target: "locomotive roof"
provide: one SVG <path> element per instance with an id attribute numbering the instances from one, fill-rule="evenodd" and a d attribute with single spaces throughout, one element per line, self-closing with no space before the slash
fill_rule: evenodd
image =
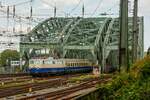
<path id="1" fill-rule="evenodd" d="M 43 60 L 47 59 L 48 61 L 48 59 L 55 60 L 59 60 L 72 61 L 88 61 L 88 59 L 71 59 L 65 58 L 55 59 L 52 57 L 34 57 L 29 60 L 41 60 L 39 59 Z"/>

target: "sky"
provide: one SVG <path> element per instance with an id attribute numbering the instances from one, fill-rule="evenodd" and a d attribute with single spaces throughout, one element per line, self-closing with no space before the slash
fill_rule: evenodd
<path id="1" fill-rule="evenodd" d="M 119 1 L 121 0 L 32 0 L 32 3 L 27 3 L 16 7 L 16 13 L 23 16 L 24 14 L 24 16 L 29 15 L 30 4 L 31 5 L 33 6 L 33 10 L 34 16 L 43 15 L 53 16 L 53 7 L 56 6 L 57 10 L 57 16 L 65 16 L 68 14 L 71 16 L 81 16 L 81 9 L 84 3 L 85 11 L 85 16 L 88 17 L 95 17 L 100 16 L 100 14 L 105 12 L 111 14 L 107 16 L 118 16 L 119 14 Z M 144 49 L 147 50 L 147 49 L 150 45 L 150 27 L 149 29 L 150 23 L 150 0 L 139 0 L 138 15 L 140 16 L 144 16 Z M 10 5 L 17 4 L 17 3 L 29 1 L 30 0 L 0 0 L 1 1 L 3 5 Z M 133 4 L 133 0 L 129 0 L 129 9 L 130 15 L 132 14 Z M 0 27 L 2 27 L 6 26 L 6 23 L 2 23 Z M 19 24 L 15 23 L 17 24 L 19 28 Z M 10 25 L 11 27 L 11 24 Z"/>

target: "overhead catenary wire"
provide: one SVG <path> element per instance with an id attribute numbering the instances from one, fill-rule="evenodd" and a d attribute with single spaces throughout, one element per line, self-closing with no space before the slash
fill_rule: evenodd
<path id="1" fill-rule="evenodd" d="M 116 3 L 106 10 L 99 14 L 102 15 L 104 14 L 109 15 L 114 15 L 114 13 L 111 13 L 112 10 L 117 8 L 118 7 L 119 8 L 118 4 L 119 6 L 119 2 L 116 2 Z M 118 10 L 120 9 L 118 9 L 117 12 L 120 12 Z M 118 13 L 117 14 L 118 16 Z"/>
<path id="2" fill-rule="evenodd" d="M 116 2 L 114 5 L 104 12 L 109 12 L 110 11 L 116 7 L 120 8 L 119 7 L 119 2 Z"/>
<path id="3" fill-rule="evenodd" d="M 42 0 L 42 2 L 48 5 L 53 8 L 56 6 L 54 5 L 53 5 L 50 3 L 44 0 Z M 55 2 L 54 1 L 54 3 L 55 3 Z"/>
<path id="4" fill-rule="evenodd" d="M 29 25 L 30 24 L 31 26 L 31 22 L 32 20 L 32 25 L 34 25 L 34 23 L 40 23 L 38 22 L 34 19 L 30 19 L 32 16 L 32 12 L 31 14 L 32 10 L 32 5 L 30 5 L 31 7 L 30 13 L 29 17 L 26 17 L 16 14 L 16 6 L 24 5 L 25 4 L 30 3 L 31 4 L 33 0 L 29 0 L 27 1 L 18 3 L 11 5 L 6 4 L 8 5 L 2 5 L 1 3 L 0 8 L 0 12 L 4 13 L 5 15 L 6 13 L 6 17 L 4 15 L 3 18 L 8 18 L 7 19 L 6 22 L 7 20 L 7 32 L 11 30 L 9 27 L 9 22 L 10 24 L 9 20 L 11 19 L 12 20 L 11 23 L 13 25 L 12 29 L 13 33 L 15 33 L 16 21 L 19 25 L 20 23 L 20 31 L 22 31 L 22 23 Z M 27 21 L 30 20 L 30 22 Z"/>
<path id="5" fill-rule="evenodd" d="M 80 0 L 74 8 L 73 7 L 69 13 L 69 15 L 75 11 L 79 6 L 83 0 Z"/>
<path id="6" fill-rule="evenodd" d="M 12 18 L 13 21 L 14 27 L 16 23 L 15 22 L 20 23 L 20 22 L 28 25 L 29 23 L 25 17 L 19 16 L 15 14 L 15 17 L 13 17 L 14 13 L 11 12 L 8 10 L 8 8 L 6 9 L 6 11 L 4 9 L 0 8 L 0 12 L 7 14 L 7 16 L 5 18 L 7 17 L 7 32 L 9 29 L 8 27 L 9 27 L 9 19 Z M 34 23 L 32 23 L 32 24 L 36 23 L 35 19 L 34 21 L 32 20 L 32 22 L 34 22 Z M 13 33 L 15 31 L 15 28 L 13 28 Z M 37 22 L 38 23 L 38 22 Z"/>
<path id="7" fill-rule="evenodd" d="M 83 1 L 84 0 L 78 0 L 77 4 L 70 10 L 70 14 L 74 12 L 81 4 Z M 28 17 L 19 16 L 14 13 L 13 16 L 13 18 L 14 16 L 16 20 L 15 21 L 19 20 L 16 18 L 22 18 L 22 21 L 26 23 L 28 22 L 25 20 L 28 20 Z M 13 3 L 13 7 L 15 5 L 16 6 L 17 4 L 17 6 L 29 3 L 33 2 L 33 0 L 27 0 L 27 1 L 14 4 Z M 93 13 L 93 15 L 96 13 L 100 6 L 103 0 L 100 0 Z M 56 7 L 53 3 L 52 5 L 52 2 L 47 2 L 49 1 L 45 2 L 47 0 L 43 0 L 44 2 L 53 8 Z M 31 15 L 32 16 L 32 20 L 31 21 L 36 23 L 40 22 L 35 20 L 37 19 L 33 19 L 37 16 L 32 15 L 33 14 L 32 13 L 28 16 L 30 16 Z M 61 10 L 63 9 L 57 8 L 58 13 L 59 12 L 63 12 L 63 13 L 68 15 L 69 14 L 63 11 Z M 12 13 L 10 12 L 9 16 L 12 16 Z M 48 16 L 50 15 L 46 15 L 44 16 Z M 10 4 L 9 6 L 11 6 Z M 32 12 L 32 8 L 31 11 Z"/>
<path id="8" fill-rule="evenodd" d="M 99 0 L 99 2 L 97 6 L 94 10 L 92 14 L 90 15 L 92 16 L 96 13 L 103 1 L 104 0 Z"/>
<path id="9" fill-rule="evenodd" d="M 16 8 L 15 10 L 16 6 L 23 5 L 24 4 L 33 2 L 33 0 L 27 0 L 29 1 L 21 2 L 16 4 L 5 6 L 1 5 L 1 8 L 6 7 L 7 7 L 7 13 L 6 11 L 8 18 L 10 14 L 11 15 L 12 15 L 14 19 L 16 15 Z M 13 10 L 13 13 L 9 12 L 9 10 L 8 10 L 11 6 Z M 1 12 L 5 13 L 6 12 L 2 9 L 0 9 Z M 9 8 L 8 9 L 8 7 L 9 7 Z"/>
<path id="10" fill-rule="evenodd" d="M 7 13 L 7 17 L 9 17 L 9 15 L 12 15 L 14 19 L 15 17 L 20 19 L 21 18 L 25 18 L 17 15 L 16 16 L 15 9 L 16 11 L 15 7 L 18 6 L 23 5 L 28 3 L 32 3 L 34 1 L 32 0 L 27 0 L 29 1 L 22 2 L 15 4 L 7 6 L 1 6 L 1 7 L 0 11 L 4 13 Z M 10 7 L 8 8 L 13 7 L 13 13 L 12 13 L 8 11 L 4 11 L 2 8 L 5 7 Z M 30 20 L 33 22 L 35 22 L 35 20 Z M 32 15 L 33 14 L 30 14 L 30 18 Z M 32 11 L 31 10 L 31 12 L 32 12 Z M 38 22 L 37 21 L 37 23 L 38 23 Z"/>
<path id="11" fill-rule="evenodd" d="M 21 16 L 15 15 L 15 19 L 16 18 L 20 19 L 21 18 L 26 20 L 26 18 Z M 4 13 L 8 13 L 8 11 L 6 11 L 2 9 L 0 9 L 0 12 Z M 7 17 L 11 17 L 9 16 L 14 14 L 9 11 L 9 14 L 7 16 Z M 39 22 L 37 22 L 33 20 L 32 19 L 33 22 L 37 23 Z"/>
<path id="12" fill-rule="evenodd" d="M 41 0 L 48 5 L 56 10 L 56 7 L 58 12 L 58 10 L 68 16 L 69 15 L 75 11 L 79 6 L 83 0 L 81 0 L 76 4 L 78 5 L 74 5 L 76 6 L 72 8 L 69 13 L 66 12 L 61 9 L 60 11 L 59 9 L 56 5 L 56 2 L 54 2 L 54 0 L 53 1 L 55 4 L 55 5 L 52 4 L 44 0 Z"/>
<path id="13" fill-rule="evenodd" d="M 44 0 L 42 0 L 43 2 L 53 8 L 54 10 L 59 10 L 59 9 L 56 5 L 56 2 L 52 1 L 55 3 L 55 5 L 53 5 L 50 3 Z M 68 14 L 64 11 L 60 10 L 60 11 L 66 15 Z M 55 12 L 57 11 L 53 11 Z"/>
<path id="14" fill-rule="evenodd" d="M 27 4 L 33 2 L 33 0 L 29 0 L 27 1 L 26 1 L 14 4 L 8 5 L 2 5 L 2 2 L 0 0 L 0 7 L 3 8 L 1 7 L 5 7 L 9 6 L 11 8 L 12 7 L 13 8 L 15 4 L 15 6 L 19 6 Z"/>
<path id="15" fill-rule="evenodd" d="M 21 5 L 22 5 L 33 2 L 33 0 L 28 0 L 28 1 L 19 3 L 14 5 L 18 6 Z"/>

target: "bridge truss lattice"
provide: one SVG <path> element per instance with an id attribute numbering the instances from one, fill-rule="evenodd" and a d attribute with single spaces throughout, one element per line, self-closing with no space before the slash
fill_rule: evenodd
<path id="1" fill-rule="evenodd" d="M 28 59 L 35 56 L 39 53 L 39 54 L 43 54 L 41 50 L 45 50 L 45 54 L 53 56 L 57 56 L 61 58 L 69 58 L 88 59 L 94 62 L 96 62 L 100 65 L 104 67 L 107 64 L 116 67 L 118 66 L 118 59 L 119 31 L 119 19 L 117 18 L 97 17 L 99 18 L 84 18 L 79 17 L 75 18 L 51 18 L 47 19 L 39 24 L 34 29 L 21 39 L 20 47 L 21 57 L 26 60 L 26 64 L 28 63 Z M 138 48 L 138 58 L 142 58 L 143 56 L 143 17 L 139 17 L 138 20 L 138 33 L 139 31 L 138 45 L 137 50 Z M 132 51 L 132 36 L 133 32 L 132 27 L 132 18 L 129 18 L 129 51 Z"/>

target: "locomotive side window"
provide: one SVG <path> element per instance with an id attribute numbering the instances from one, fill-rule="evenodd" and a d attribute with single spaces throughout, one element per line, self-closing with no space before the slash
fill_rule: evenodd
<path id="1" fill-rule="evenodd" d="M 72 63 L 70 63 L 70 66 L 72 66 Z"/>
<path id="2" fill-rule="evenodd" d="M 68 64 L 69 68 L 71 65 L 69 62 Z"/>
<path id="3" fill-rule="evenodd" d="M 74 68 L 76 65 L 76 63 L 74 63 Z"/>
<path id="4" fill-rule="evenodd" d="M 69 66 L 69 64 L 67 63 L 64 64 L 67 66 Z"/>
<path id="5" fill-rule="evenodd" d="M 81 66 L 83 66 L 83 63 L 81 61 Z"/>
<path id="6" fill-rule="evenodd" d="M 32 60 L 30 60 L 30 64 L 34 64 L 34 61 Z"/>
<path id="7" fill-rule="evenodd" d="M 81 66 L 83 66 L 83 63 L 81 61 Z"/>
<path id="8" fill-rule="evenodd" d="M 77 63 L 75 61 L 75 66 L 77 66 Z"/>

